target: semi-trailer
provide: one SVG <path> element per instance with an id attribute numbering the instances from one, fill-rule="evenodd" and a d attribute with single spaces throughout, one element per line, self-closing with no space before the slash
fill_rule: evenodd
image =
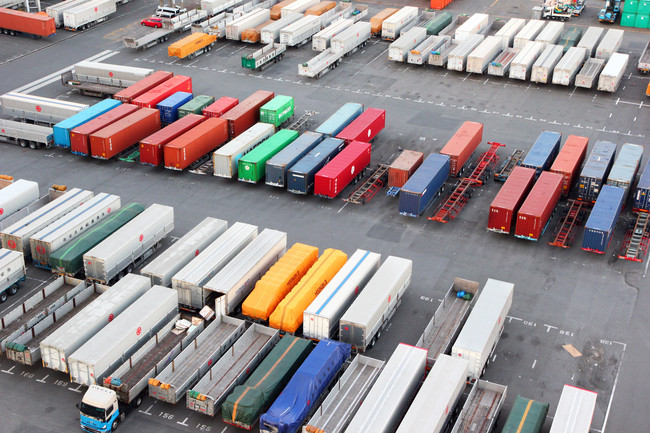
<path id="1" fill-rule="evenodd" d="M 422 164 L 402 187 L 399 196 L 399 214 L 412 217 L 419 217 L 432 202 L 435 198 L 441 194 L 444 189 L 444 185 L 449 175 L 450 169 L 450 156 L 433 153 L 426 158 Z"/>
<path id="2" fill-rule="evenodd" d="M 352 141 L 314 176 L 314 194 L 318 196 L 332 199 L 336 197 L 341 191 L 353 181 L 360 179 L 363 175 L 364 169 L 370 164 L 371 154 L 371 144 L 359 141 Z"/>
<path id="3" fill-rule="evenodd" d="M 374 108 L 368 108 L 352 121 L 340 132 L 336 136 L 336 138 L 342 139 L 348 144 L 354 141 L 371 142 L 381 130 L 383 130 L 385 126 L 385 110 Z"/>
<path id="4" fill-rule="evenodd" d="M 150 280 L 145 277 L 133 274 L 128 274 L 110 288 L 72 317 L 63 325 L 40 343 L 40 351 L 44 367 L 68 373 L 68 358 L 78 349 L 118 316 L 151 288 Z M 60 277 L 62 282 L 68 277 Z"/>
<path id="5" fill-rule="evenodd" d="M 265 44 L 270 44 L 279 42 L 280 32 L 282 29 L 295 22 L 302 18 L 302 14 L 291 14 L 283 18 L 277 20 L 273 23 L 261 30 L 260 37 L 261 42 Z"/>
<path id="6" fill-rule="evenodd" d="M 36 13 L 32 13 L 1 7 L 0 10 L 0 32 L 6 34 L 15 35 L 25 33 L 39 37 L 48 37 L 56 34 L 56 27 L 54 19 L 44 14 Z"/>
<path id="7" fill-rule="evenodd" d="M 590 431 L 598 394 L 596 392 L 565 384 L 563 388 L 551 426 L 550 433 L 563 433 L 567 432 L 578 433 L 587 433 Z"/>
<path id="8" fill-rule="evenodd" d="M 163 148 L 173 140 L 179 137 L 204 121 L 207 117 L 200 115 L 194 114 L 190 114 L 171 124 L 166 126 L 140 141 L 139 148 L 140 153 L 139 157 L 141 163 L 154 166 L 158 166 L 164 164 L 164 157 Z"/>
<path id="9" fill-rule="evenodd" d="M 621 82 L 629 61 L 629 54 L 621 53 L 613 53 L 609 58 L 599 77 L 597 88 L 597 90 L 614 93 L 616 92 Z"/>
<path id="10" fill-rule="evenodd" d="M 577 47 L 585 48 L 585 60 L 586 60 L 595 56 L 597 47 L 605 30 L 603 27 L 590 26 L 584 33 L 579 41 L 576 46 Z"/>
<path id="11" fill-rule="evenodd" d="M 307 15 L 295 22 L 280 30 L 280 43 L 293 47 L 299 47 L 309 42 L 312 36 L 319 32 L 321 29 L 321 20 L 319 16 L 311 15 Z"/>
<path id="12" fill-rule="evenodd" d="M 157 131 L 161 128 L 160 114 L 158 110 L 147 108 L 141 108 L 100 130 L 90 134 L 90 151 L 92 157 L 97 159 L 108 160 L 135 145 L 141 140 Z"/>
<path id="13" fill-rule="evenodd" d="M 623 206 L 624 208 L 630 191 L 640 165 L 643 155 L 644 147 L 639 145 L 624 142 L 607 178 L 607 185 L 617 186 L 623 188 L 625 192 L 623 200 Z"/>
<path id="14" fill-rule="evenodd" d="M 268 20 L 252 28 L 247 29 L 242 32 L 241 37 L 241 42 L 251 43 L 255 43 L 260 42 L 261 36 L 261 32 L 265 27 L 274 23 L 274 20 Z"/>
<path id="15" fill-rule="evenodd" d="M 202 115 L 209 117 L 220 117 L 233 108 L 239 104 L 239 99 L 231 97 L 221 97 L 213 103 L 209 105 L 202 110 Z"/>
<path id="16" fill-rule="evenodd" d="M 280 151 L 269 159 L 266 163 L 265 172 L 266 170 L 265 181 L 267 185 L 278 187 L 286 187 L 288 172 L 309 152 L 320 144 L 326 136 L 322 134 L 308 131 L 301 134 L 285 148 Z"/>
<path id="17" fill-rule="evenodd" d="M 65 29 L 73 31 L 82 30 L 89 28 L 94 25 L 108 20 L 109 16 L 117 11 L 115 0 L 91 0 L 79 4 L 63 12 L 63 21 Z"/>
<path id="18" fill-rule="evenodd" d="M 243 320 L 221 315 L 217 315 L 213 322 L 206 327 L 196 338 L 191 345 L 187 347 L 178 355 L 174 361 L 153 378 L 148 381 L 149 396 L 171 404 L 176 404 L 185 394 L 188 390 L 198 382 L 209 369 L 233 344 L 244 332 L 246 324 Z"/>
<path id="19" fill-rule="evenodd" d="M 438 52 L 450 46 L 452 37 L 446 36 L 431 35 L 408 53 L 407 63 L 422 65 L 426 64 L 429 57 L 432 52 Z"/>
<path id="20" fill-rule="evenodd" d="M 189 35 L 182 39 L 169 45 L 168 48 L 168 57 L 176 57 L 180 59 L 186 58 L 191 59 L 199 55 L 210 51 L 217 40 L 217 36 L 198 32 Z"/>
<path id="21" fill-rule="evenodd" d="M 451 433 L 489 433 L 493 431 L 502 406 L 506 397 L 507 387 L 499 384 L 489 382 L 479 379 L 474 384 L 458 416 Z"/>
<path id="22" fill-rule="evenodd" d="M 609 29 L 605 34 L 600 42 L 596 48 L 595 57 L 600 59 L 609 60 L 612 55 L 617 52 L 621 45 L 624 34 L 624 30 L 620 29 Z"/>
<path id="23" fill-rule="evenodd" d="M 335 138 L 327 137 L 319 144 L 292 166 L 287 173 L 287 191 L 297 194 L 307 194 L 313 191 L 316 174 L 337 155 L 345 148 L 345 141 Z"/>
<path id="24" fill-rule="evenodd" d="M 516 165 L 490 205 L 487 229 L 497 233 L 510 234 L 513 228 L 515 217 L 533 185 L 535 180 L 535 170 Z"/>
<path id="25" fill-rule="evenodd" d="M 549 171 L 560 174 L 564 177 L 562 187 L 562 196 L 567 197 L 573 185 L 579 170 L 585 158 L 589 139 L 585 137 L 569 135 L 564 145 L 558 154 Z"/>
<path id="26" fill-rule="evenodd" d="M 70 133 L 71 153 L 86 156 L 91 154 L 90 138 L 91 134 L 97 132 L 125 117 L 139 110 L 138 106 L 126 103 L 123 104 L 73 129 Z"/>
<path id="27" fill-rule="evenodd" d="M 14 117 L 32 122 L 37 122 L 49 124 L 55 124 L 72 116 L 89 107 L 88 105 L 42 97 L 34 95 L 15 92 L 10 92 L 0 96 L 0 102 L 2 106 L 2 111 L 5 116 Z"/>
<path id="28" fill-rule="evenodd" d="M 206 160 L 210 160 L 210 153 L 222 145 L 228 140 L 227 121 L 221 118 L 209 118 L 173 140 L 163 147 L 164 163 L 165 168 L 180 171 L 201 160 L 207 155 Z"/>
<path id="29" fill-rule="evenodd" d="M 319 3 L 319 0 L 297 0 L 290 3 L 281 8 L 280 14 L 281 18 L 285 18 L 287 16 L 294 14 L 298 14 L 303 15 L 306 10 L 311 7 Z"/>
<path id="30" fill-rule="evenodd" d="M 535 40 L 543 43 L 546 45 L 552 45 L 557 43 L 562 35 L 565 26 L 563 22 L 548 22 L 544 28 L 538 35 Z"/>
<path id="31" fill-rule="evenodd" d="M 484 35 L 480 34 L 469 34 L 466 38 L 461 41 L 449 52 L 447 60 L 447 70 L 464 71 L 465 69 L 467 58 L 484 40 Z"/>
<path id="32" fill-rule="evenodd" d="M 502 51 L 502 39 L 496 36 L 489 36 L 481 42 L 467 57 L 467 66 L 466 68 L 467 72 L 482 74 L 485 73 L 489 65 Z"/>
<path id="33" fill-rule="evenodd" d="M 345 129 L 345 128 L 362 114 L 364 110 L 364 104 L 348 102 L 342 106 L 333 114 L 329 117 L 321 124 L 314 129 L 314 132 L 323 134 L 324 136 L 335 137 Z"/>
<path id="34" fill-rule="evenodd" d="M 348 56 L 352 54 L 362 47 L 365 46 L 370 37 L 370 26 L 369 22 L 359 21 L 353 24 L 352 26 L 335 36 L 333 36 L 330 42 L 331 53 L 343 56 Z"/>
<path id="35" fill-rule="evenodd" d="M 156 109 L 160 110 L 160 115 L 161 123 L 167 125 L 172 123 L 178 120 L 178 109 L 182 106 L 193 99 L 192 93 L 188 92 L 176 92 L 163 100 L 156 104 Z"/>
<path id="36" fill-rule="evenodd" d="M 598 141 L 594 146 L 580 174 L 579 178 L 577 195 L 579 200 L 591 202 L 595 202 L 602 186 L 606 184 L 606 180 L 613 164 L 616 153 L 616 144 L 606 141 Z"/>
<path id="37" fill-rule="evenodd" d="M 369 21 L 371 25 L 371 34 L 374 36 L 381 36 L 383 24 L 384 21 L 391 16 L 396 13 L 400 9 L 392 8 L 386 8 L 381 11 L 372 17 L 371 17 Z"/>
<path id="38" fill-rule="evenodd" d="M 521 48 L 519 52 L 511 62 L 509 76 L 512 79 L 526 80 L 529 78 L 533 65 L 544 49 L 544 44 L 540 42 L 529 41 Z"/>
<path id="39" fill-rule="evenodd" d="M 24 261 L 24 257 L 22 253 L 16 251 L 12 251 L 4 248 L 0 248 L 0 302 L 4 302 L 7 300 L 8 296 L 17 293 L 20 283 L 26 279 L 26 269 Z M 3 317 L 2 325 L 5 326 Z"/>
<path id="40" fill-rule="evenodd" d="M 174 224 L 173 208 L 168 206 L 153 204 L 148 208 L 100 243 L 83 255 L 85 275 L 87 279 L 98 281 L 106 284 L 123 273 L 130 273 L 136 265 L 148 257 L 159 248 L 162 240 L 173 230 Z"/>
<path id="41" fill-rule="evenodd" d="M 305 15 L 315 15 L 320 16 L 330 10 L 336 8 L 336 2 L 330 1 L 323 1 L 313 6 L 312 6 L 305 10 Z"/>
<path id="42" fill-rule="evenodd" d="M 270 13 L 269 9 L 259 8 L 255 8 L 230 22 L 226 27 L 226 39 L 239 41 L 241 38 L 242 32 L 270 20 Z"/>
<path id="43" fill-rule="evenodd" d="M 372 347 L 381 334 L 381 330 L 385 327 L 401 302 L 402 297 L 411 282 L 412 261 L 410 260 L 393 256 L 389 256 L 380 267 L 360 294 L 356 298 L 340 319 L 339 326 L 339 340 L 350 344 L 355 352 L 364 352 L 367 348 Z"/>
<path id="44" fill-rule="evenodd" d="M 23 122 L 14 121 L 10 120 L 0 119 L 0 137 L 5 139 L 6 141 L 15 143 L 22 147 L 29 147 L 33 149 L 40 147 L 49 148 L 54 145 L 54 137 L 52 128 L 44 126 Z"/>
<path id="45" fill-rule="evenodd" d="M 65 0 L 46 7 L 44 10 L 46 14 L 54 19 L 55 25 L 57 28 L 63 26 L 63 12 L 75 6 L 84 2 L 86 0 Z"/>
<path id="46" fill-rule="evenodd" d="M 412 28 L 402 33 L 400 37 L 390 44 L 388 50 L 388 59 L 393 61 L 404 62 L 407 58 L 409 52 L 424 41 L 427 37 L 427 30 L 422 27 L 412 27 Z"/>
<path id="47" fill-rule="evenodd" d="M 275 132 L 275 128 L 273 125 L 264 123 L 257 123 L 225 145 L 214 152 L 213 155 L 214 176 L 232 178 L 238 174 L 238 164 L 239 158 L 253 149 L 265 140 L 271 137 Z"/>
<path id="48" fill-rule="evenodd" d="M 642 52 L 637 65 L 637 70 L 641 73 L 646 74 L 650 72 L 650 41 L 649 41 Z"/>
<path id="49" fill-rule="evenodd" d="M 552 83 L 555 84 L 568 86 L 572 84 L 584 61 L 585 53 L 585 48 L 571 47 L 564 55 L 557 64 L 553 70 L 553 74 Z"/>
<path id="50" fill-rule="evenodd" d="M 441 150 L 440 154 L 449 156 L 449 176 L 454 177 L 459 177 L 463 172 L 466 164 L 469 160 L 482 141 L 483 123 L 465 121 Z"/>
<path id="51" fill-rule="evenodd" d="M 546 416 L 548 412 L 549 404 L 525 398 L 519 395 L 518 394 L 501 433 L 515 433 L 519 432 L 536 433 L 540 433 L 542 429 Z"/>
<path id="52" fill-rule="evenodd" d="M 414 397 L 425 373 L 427 350 L 400 343 L 387 361 L 378 377 L 347 427 L 346 431 L 361 433 L 387 433 L 395 431 Z"/>
<path id="53" fill-rule="evenodd" d="M 220 116 L 228 121 L 229 135 L 231 139 L 236 137 L 256 124 L 260 118 L 260 109 L 263 105 L 272 100 L 275 95 L 273 92 L 258 90 L 222 116 Z"/>
<path id="54" fill-rule="evenodd" d="M 157 104 L 177 92 L 185 92 L 192 93 L 192 82 L 190 77 L 180 75 L 176 75 L 164 81 L 142 94 L 132 99 L 131 103 L 143 108 L 156 108 Z"/>
<path id="55" fill-rule="evenodd" d="M 381 35 L 382 39 L 392 41 L 397 39 L 400 35 L 402 30 L 417 19 L 418 15 L 418 7 L 406 6 L 396 12 L 383 19 L 381 26 Z"/>
<path id="56" fill-rule="evenodd" d="M 542 30 L 546 24 L 544 21 L 538 20 L 530 20 L 514 37 L 513 43 L 512 47 L 516 49 L 523 49 L 527 44 L 535 39 L 539 34 Z"/>
<path id="57" fill-rule="evenodd" d="M 295 103 L 293 97 L 282 95 L 276 95 L 272 100 L 260 107 L 260 122 L 273 124 L 277 128 L 278 128 L 293 117 L 295 109 Z"/>
<path id="58" fill-rule="evenodd" d="M 503 27 L 496 32 L 495 36 L 501 39 L 501 46 L 502 50 L 505 50 L 512 46 L 514 41 L 515 36 L 523 29 L 526 24 L 526 20 L 519 18 L 511 18 L 505 23 Z"/>
<path id="59" fill-rule="evenodd" d="M 576 46 L 582 35 L 582 30 L 577 27 L 572 27 L 563 33 L 560 39 L 557 44 L 563 47 L 563 51 L 565 52 L 572 47 Z"/>
<path id="60" fill-rule="evenodd" d="M 39 200 L 39 187 L 37 182 L 21 179 L 19 179 L 0 189 L 0 221 L 4 220 L 22 209 Z"/>
<path id="61" fill-rule="evenodd" d="M 266 178 L 266 164 L 272 157 L 285 148 L 298 138 L 299 134 L 297 131 L 282 129 L 263 142 L 248 153 L 242 156 L 238 161 L 238 180 L 250 183 L 256 183 Z"/>
<path id="62" fill-rule="evenodd" d="M 481 13 L 474 13 L 468 20 L 463 23 L 456 29 L 454 34 L 454 38 L 459 41 L 463 41 L 467 39 L 470 35 L 480 33 L 484 31 L 488 27 L 489 15 Z"/>
<path id="63" fill-rule="evenodd" d="M 637 184 L 634 194 L 633 199 L 633 203 L 632 207 L 634 212 L 639 212 L 641 211 L 650 212 L 650 161 L 648 161 L 642 174 Z"/>
<path id="64" fill-rule="evenodd" d="M 88 61 L 83 61 L 75 64 L 73 77 L 77 80 L 89 83 L 106 85 L 121 88 L 126 88 L 140 81 L 153 73 L 154 69 L 128 66 Z"/>
<path id="65" fill-rule="evenodd" d="M 353 25 L 354 21 L 353 19 L 342 19 L 331 24 L 322 30 L 315 34 L 312 38 L 312 49 L 315 51 L 323 51 L 330 47 L 330 41 L 332 38 Z"/>
<path id="66" fill-rule="evenodd" d="M 424 159 L 424 154 L 421 152 L 409 150 L 404 150 L 390 165 L 388 168 L 388 188 L 401 188 L 421 165 Z"/>
<path id="67" fill-rule="evenodd" d="M 514 289 L 514 284 L 489 278 L 481 291 L 481 295 L 475 303 L 467 320 L 451 349 L 451 356 L 457 359 L 461 358 L 469 362 L 467 380 L 474 381 L 479 379 L 484 372 L 490 357 L 496 346 L 503 330 L 506 317 L 512 304 Z"/>
<path id="68" fill-rule="evenodd" d="M 575 83 L 575 87 L 589 88 L 593 88 L 594 85 L 598 80 L 599 75 L 604 67 L 605 63 L 604 59 L 589 58 L 585 63 L 580 71 L 576 76 Z"/>
<path id="69" fill-rule="evenodd" d="M 281 19 L 281 9 L 287 6 L 296 1 L 297 0 L 283 0 L 270 7 L 270 16 L 272 20 L 276 20 L 277 21 Z M 301 15 L 299 14 L 294 14 L 297 15 Z"/>
<path id="70" fill-rule="evenodd" d="M 583 250 L 600 254 L 605 254 L 613 236 L 615 227 L 619 217 L 621 210 L 624 206 L 625 189 L 620 187 L 608 185 L 604 185 L 586 222 L 582 246 Z"/>
<path id="71" fill-rule="evenodd" d="M 227 230 L 228 226 L 227 221 L 215 218 L 207 217 L 193 228 L 155 259 L 143 267 L 140 272 L 141 275 L 148 276 L 151 280 L 152 285 L 170 286 L 172 282 L 172 277 Z"/>
<path id="72" fill-rule="evenodd" d="M 241 60 L 242 67 L 254 70 L 261 71 L 274 63 L 276 63 L 282 59 L 286 50 L 286 45 L 272 42 L 251 54 L 246 54 L 242 55 Z"/>
<path id="73" fill-rule="evenodd" d="M 516 57 L 520 50 L 513 48 L 506 48 L 503 52 L 496 57 L 488 66 L 488 74 L 490 75 L 499 76 L 503 77 L 508 75 L 511 63 Z"/>
<path id="74" fill-rule="evenodd" d="M 563 47 L 559 45 L 548 44 L 533 65 L 530 81 L 545 84 L 550 82 L 550 78 L 556 65 L 562 57 L 564 52 Z"/>
<path id="75" fill-rule="evenodd" d="M 542 131 L 529 151 L 522 162 L 521 166 L 534 169 L 537 177 L 544 171 L 549 169 L 559 152 L 562 135 L 561 133 L 549 131 Z"/>
<path id="76" fill-rule="evenodd" d="M 312 303 L 303 311 L 303 336 L 316 340 L 332 339 L 338 337 L 339 321 L 344 312 L 348 309 L 358 294 L 366 285 L 379 267 L 381 255 L 363 250 L 357 250 L 316 297 Z"/>
<path id="77" fill-rule="evenodd" d="M 196 95 L 193 99 L 182 106 L 178 110 L 178 115 L 180 119 L 190 114 L 201 115 L 206 107 L 215 102 L 215 97 L 207 95 Z"/>
<path id="78" fill-rule="evenodd" d="M 56 146 L 69 148 L 71 144 L 70 134 L 72 130 L 121 105 L 121 102 L 113 99 L 106 99 L 56 124 L 52 127 L 54 136 L 54 141 Z"/>
<path id="79" fill-rule="evenodd" d="M 113 95 L 113 98 L 129 105 L 134 99 L 154 88 L 165 81 L 173 77 L 173 73 L 165 71 L 155 71 L 150 75 L 140 80 L 134 84 L 120 91 Z"/>
<path id="80" fill-rule="evenodd" d="M 561 194 L 564 179 L 563 175 L 544 171 L 537 179 L 533 187 L 518 211 L 515 229 L 515 236 L 519 238 L 534 241 L 539 240 L 545 231 L 550 221 Z"/>
<path id="81" fill-rule="evenodd" d="M 449 43 L 447 43 L 437 49 L 433 50 L 428 54 L 428 58 L 427 62 L 429 65 L 441 67 L 446 68 L 448 63 L 449 54 L 455 50 L 458 46 L 459 42 L 453 39 L 449 39 Z M 442 37 L 446 37 L 449 35 L 445 35 Z"/>

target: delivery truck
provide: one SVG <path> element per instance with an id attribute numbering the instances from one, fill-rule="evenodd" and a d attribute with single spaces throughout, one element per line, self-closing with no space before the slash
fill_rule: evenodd
<path id="1" fill-rule="evenodd" d="M 31 13 L 2 7 L 0 10 L 0 32 L 11 35 L 18 35 L 22 33 L 30 34 L 37 38 L 53 36 L 56 32 L 56 27 L 54 19 L 44 14 L 36 13 Z M 20 1 L 19 4 L 24 5 Z"/>

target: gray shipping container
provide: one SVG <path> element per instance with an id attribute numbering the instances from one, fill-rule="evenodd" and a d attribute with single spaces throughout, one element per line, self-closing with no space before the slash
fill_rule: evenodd
<path id="1" fill-rule="evenodd" d="M 548 44 L 533 65 L 531 76 L 531 81 L 539 83 L 549 83 L 549 80 L 553 72 L 553 69 L 563 55 L 563 46 Z"/>
<path id="2" fill-rule="evenodd" d="M 238 169 L 238 161 L 241 156 L 254 148 L 275 133 L 275 126 L 265 123 L 257 123 L 236 137 L 213 153 L 214 176 L 231 178 L 237 175 Z"/>
<path id="3" fill-rule="evenodd" d="M 628 143 L 624 143 L 621 148 L 608 176 L 607 181 L 607 185 L 619 187 L 625 190 L 623 201 L 624 207 L 632 185 L 633 184 L 643 156 L 644 146 Z"/>
<path id="4" fill-rule="evenodd" d="M 603 34 L 605 29 L 601 27 L 591 26 L 584 32 L 582 37 L 576 46 L 578 47 L 585 48 L 585 60 L 595 55 L 597 47 Z"/>
<path id="5" fill-rule="evenodd" d="M 596 49 L 595 57 L 607 60 L 612 56 L 612 54 L 616 53 L 620 47 L 623 39 L 624 30 L 620 29 L 609 29 Z"/>
<path id="6" fill-rule="evenodd" d="M 142 295 L 151 288 L 150 279 L 133 273 L 124 277 L 107 291 L 101 295 L 48 337 L 41 342 L 40 347 L 44 367 L 68 373 L 67 359 L 74 352 Z"/>
<path id="7" fill-rule="evenodd" d="M 0 221 L 1 221 L 39 199 L 39 187 L 37 182 L 20 179 L 1 189 L 0 190 Z"/>
<path id="8" fill-rule="evenodd" d="M 575 84 L 576 87 L 589 88 L 593 88 L 594 84 L 598 81 L 597 79 L 605 64 L 605 60 L 603 59 L 589 58 L 585 63 L 580 72 L 576 75 Z"/>
<path id="9" fill-rule="evenodd" d="M 154 286 L 141 296 L 116 318 L 103 328 L 68 358 L 71 382 L 89 386 L 93 384 L 101 383 L 101 380 L 129 357 L 154 334 L 160 330 L 177 314 L 178 308 L 177 291 L 161 286 Z"/>
<path id="10" fill-rule="evenodd" d="M 143 267 L 140 274 L 150 277 L 153 285 L 171 286 L 172 282 L 172 277 L 186 265 L 197 256 L 210 244 L 225 232 L 228 227 L 227 221 L 208 217 L 203 220 L 150 263 Z"/>

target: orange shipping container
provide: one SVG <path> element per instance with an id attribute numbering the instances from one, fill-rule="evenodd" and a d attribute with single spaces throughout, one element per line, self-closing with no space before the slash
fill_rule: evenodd
<path id="1" fill-rule="evenodd" d="M 482 139 L 483 127 L 482 123 L 467 121 L 466 120 L 439 153 L 450 157 L 450 176 L 459 176 L 462 172 L 464 167 L 473 153 L 479 145 Z"/>
<path id="2" fill-rule="evenodd" d="M 302 279 L 318 258 L 318 248 L 300 243 L 296 243 L 274 264 L 256 284 L 254 289 L 244 302 L 242 306 L 242 313 L 250 318 L 266 321 L 282 300 L 295 286 Z"/>
<path id="3" fill-rule="evenodd" d="M 285 0 L 280 2 L 273 6 L 272 7 L 270 11 L 270 18 L 273 20 L 277 20 L 281 18 L 281 9 L 287 6 L 296 1 L 297 0 Z"/>
<path id="4" fill-rule="evenodd" d="M 386 8 L 374 16 L 370 19 L 371 27 L 371 34 L 374 35 L 381 34 L 383 21 L 398 11 L 398 9 L 394 8 Z"/>
<path id="5" fill-rule="evenodd" d="M 422 163 L 423 161 L 423 153 L 418 151 L 404 150 L 400 156 L 388 167 L 388 187 L 397 187 L 401 188 Z"/>
<path id="6" fill-rule="evenodd" d="M 181 59 L 191 55 L 197 51 L 202 49 L 212 44 L 216 41 L 217 37 L 216 35 L 211 35 L 204 33 L 198 33 L 198 32 L 189 35 L 182 39 L 169 45 L 168 52 L 169 57 L 175 56 Z"/>
<path id="7" fill-rule="evenodd" d="M 243 31 L 241 38 L 242 42 L 246 42 L 253 43 L 259 42 L 261 37 L 261 31 L 267 26 L 273 23 L 273 20 L 269 20 L 253 28 L 248 29 Z"/>
<path id="8" fill-rule="evenodd" d="M 27 33 L 42 37 L 46 37 L 56 34 L 56 29 L 54 19 L 45 14 L 37 13 L 31 13 L 5 8 L 0 8 L 0 29 L 4 29 L 8 32 L 16 31 L 17 32 Z"/>
<path id="9" fill-rule="evenodd" d="M 301 280 L 281 302 L 269 318 L 269 326 L 290 333 L 295 333 L 298 328 L 302 325 L 304 311 L 331 280 L 341 268 L 347 260 L 347 255 L 340 250 L 330 249 L 326 249 L 318 260 Z"/>
<path id="10" fill-rule="evenodd" d="M 430 3 L 430 8 L 433 9 L 439 10 L 443 9 L 453 1 L 454 0 L 431 0 Z"/>
<path id="11" fill-rule="evenodd" d="M 589 139 L 585 137 L 570 135 L 552 165 L 549 171 L 563 175 L 562 194 L 565 198 L 568 196 L 576 175 L 579 171 L 585 158 Z"/>
<path id="12" fill-rule="evenodd" d="M 336 7 L 336 2 L 332 1 L 323 1 L 307 9 L 304 14 L 305 16 L 310 15 L 320 16 L 326 12 Z"/>

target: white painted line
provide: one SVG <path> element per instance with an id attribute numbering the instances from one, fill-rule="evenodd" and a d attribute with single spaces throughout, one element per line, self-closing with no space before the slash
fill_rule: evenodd
<path id="1" fill-rule="evenodd" d="M 7 374 L 11 374 L 13 375 L 14 373 L 12 371 L 15 367 L 16 366 L 12 366 L 9 370 L 1 370 L 2 372 Z"/>
<path id="2" fill-rule="evenodd" d="M 139 412 L 150 416 L 153 414 L 149 411 L 152 409 L 153 405 L 152 405 L 145 411 L 139 410 Z"/>
<path id="3" fill-rule="evenodd" d="M 36 382 L 46 383 L 45 380 L 46 379 L 50 376 L 48 375 L 47 375 L 41 379 L 35 381 L 38 381 Z"/>
<path id="4" fill-rule="evenodd" d="M 535 359 L 532 365 L 531 369 L 534 369 L 536 365 L 537 361 L 536 359 Z"/>
<path id="5" fill-rule="evenodd" d="M 182 422 L 177 422 L 177 424 L 185 426 L 188 426 L 188 424 L 186 424 L 186 422 L 189 418 L 186 417 Z"/>
<path id="6" fill-rule="evenodd" d="M 509 320 L 509 323 L 513 320 L 523 321 L 523 319 L 511 316 L 507 316 Z"/>
<path id="7" fill-rule="evenodd" d="M 82 385 L 80 383 L 77 388 L 68 388 L 68 390 L 79 393 L 81 393 L 81 390 L 80 389 Z"/>
<path id="8" fill-rule="evenodd" d="M 549 333 L 551 328 L 555 329 L 559 329 L 556 327 L 551 325 L 545 324 L 543 326 L 547 327 L 547 333 Z"/>
<path id="9" fill-rule="evenodd" d="M 220 433 L 224 433 L 228 428 L 227 426 L 223 428 Z"/>
<path id="10" fill-rule="evenodd" d="M 337 213 L 340 213 L 343 208 L 345 208 L 347 206 L 348 202 L 346 202 L 338 211 Z"/>
<path id="11" fill-rule="evenodd" d="M 388 48 L 387 48 L 379 54 L 369 62 L 366 66 L 369 66 L 371 64 L 378 58 L 388 51 Z"/>
<path id="12" fill-rule="evenodd" d="M 618 379 L 622 365 L 625 352 L 625 348 L 624 348 L 621 355 L 621 359 L 619 360 L 617 373 L 615 379 L 614 383 L 607 408 L 602 428 L 602 432 L 605 432 L 608 419 L 611 407 L 615 393 Z"/>

